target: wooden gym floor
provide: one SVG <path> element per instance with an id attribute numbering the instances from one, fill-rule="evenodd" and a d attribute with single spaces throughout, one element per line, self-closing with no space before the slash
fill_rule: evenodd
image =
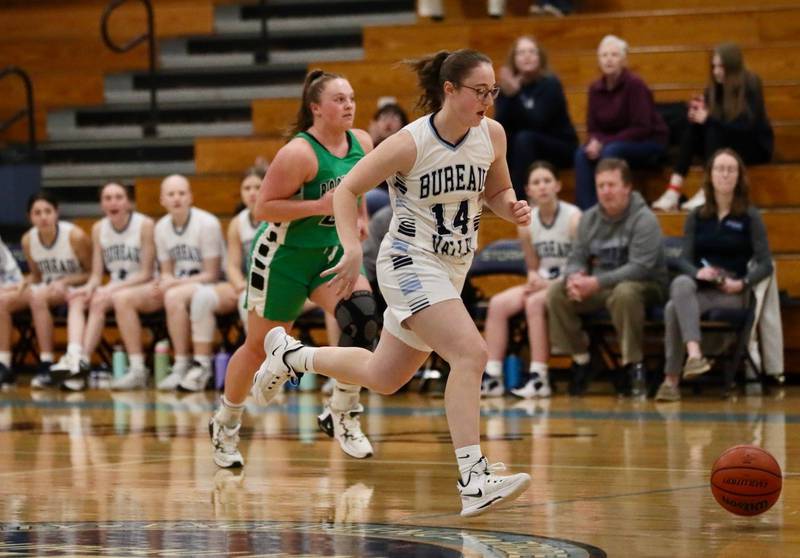
<path id="1" fill-rule="evenodd" d="M 17 387 L 0 394 L 0 556 L 345 556 L 436 557 L 462 556 L 661 557 L 800 557 L 800 466 L 800 387 L 790 387 L 779 393 L 724 402 L 714 395 L 684 395 L 683 403 L 657 404 L 598 394 L 578 399 L 559 394 L 549 401 L 492 400 L 484 405 L 482 448 L 492 461 L 504 461 L 511 470 L 531 472 L 535 483 L 512 507 L 469 520 L 460 519 L 453 458 L 441 399 L 411 392 L 388 397 L 363 394 L 367 411 L 361 420 L 377 451 L 373 458 L 361 461 L 349 458 L 315 426 L 321 400 L 319 393 L 286 393 L 280 402 L 264 408 L 248 407 L 241 440 L 246 467 L 240 471 L 218 470 L 212 462 L 206 425 L 216 397 L 213 393 L 182 395 L 147 392 L 63 394 L 58 392 L 31 393 L 27 387 Z M 759 517 L 739 518 L 717 506 L 708 487 L 710 465 L 725 448 L 742 443 L 758 444 L 773 453 L 785 471 L 783 495 L 774 507 Z"/>

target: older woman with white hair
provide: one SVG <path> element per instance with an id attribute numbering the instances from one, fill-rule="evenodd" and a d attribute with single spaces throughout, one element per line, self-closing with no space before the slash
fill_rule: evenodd
<path id="1" fill-rule="evenodd" d="M 661 116 L 656 112 L 652 92 L 641 78 L 626 68 L 628 44 L 615 35 L 608 35 L 601 40 L 598 49 L 598 61 L 602 76 L 590 85 L 587 118 L 588 140 L 586 144 L 578 147 L 575 153 L 576 204 L 584 210 L 597 203 L 594 180 L 594 167 L 599 160 L 610 157 L 624 159 L 632 166 L 645 166 L 659 160 L 664 154 L 668 137 L 668 130 Z"/>

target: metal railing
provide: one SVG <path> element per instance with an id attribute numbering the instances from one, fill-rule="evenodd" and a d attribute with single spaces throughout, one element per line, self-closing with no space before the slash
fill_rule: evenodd
<path id="1" fill-rule="evenodd" d="M 110 49 L 118 53 L 124 53 L 147 41 L 149 52 L 149 80 L 150 98 L 150 113 L 148 119 L 143 126 L 144 136 L 153 136 L 157 135 L 158 115 L 156 71 L 155 23 L 152 4 L 150 0 L 138 0 L 144 5 L 147 15 L 147 32 L 132 39 L 123 45 L 118 45 L 111 40 L 108 30 L 108 21 L 113 11 L 129 0 L 112 0 L 106 7 L 103 13 L 101 23 L 101 32 L 103 40 Z"/>
<path id="2" fill-rule="evenodd" d="M 269 46 L 268 44 L 269 40 L 267 24 L 267 19 L 266 0 L 259 0 L 259 12 L 261 28 L 260 27 L 261 41 L 258 49 L 256 50 L 254 58 L 256 63 L 264 64 L 269 62 Z"/>
<path id="3" fill-rule="evenodd" d="M 22 69 L 16 66 L 8 66 L 0 70 L 0 80 L 8 76 L 15 75 L 22 80 L 26 91 L 26 107 L 20 110 L 4 121 L 0 123 L 0 133 L 3 132 L 23 117 L 27 116 L 28 122 L 28 142 L 31 156 L 35 152 L 37 144 L 36 140 L 35 117 L 34 92 L 32 82 L 28 74 Z"/>

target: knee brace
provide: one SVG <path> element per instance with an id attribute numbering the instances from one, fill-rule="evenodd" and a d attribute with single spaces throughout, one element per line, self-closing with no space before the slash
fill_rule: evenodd
<path id="1" fill-rule="evenodd" d="M 213 341 L 214 333 L 216 327 L 215 312 L 219 302 L 218 297 L 212 285 L 200 285 L 193 294 L 190 305 L 190 313 L 192 336 L 193 342 L 200 342 L 209 343 Z"/>
<path id="2" fill-rule="evenodd" d="M 335 317 L 341 330 L 341 335 L 339 341 L 339 346 L 355 346 L 373 350 L 377 342 L 380 325 L 380 320 L 377 314 L 377 305 L 371 292 L 363 290 L 353 292 L 349 298 L 341 300 L 335 307 Z"/>

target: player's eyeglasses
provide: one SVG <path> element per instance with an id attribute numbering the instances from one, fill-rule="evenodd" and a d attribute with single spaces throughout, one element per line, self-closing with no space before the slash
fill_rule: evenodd
<path id="1" fill-rule="evenodd" d="M 497 85 L 495 85 L 491 88 L 477 88 L 463 84 L 459 85 L 474 91 L 479 100 L 484 102 L 488 101 L 490 95 L 492 99 L 496 99 L 500 92 L 500 87 Z"/>

